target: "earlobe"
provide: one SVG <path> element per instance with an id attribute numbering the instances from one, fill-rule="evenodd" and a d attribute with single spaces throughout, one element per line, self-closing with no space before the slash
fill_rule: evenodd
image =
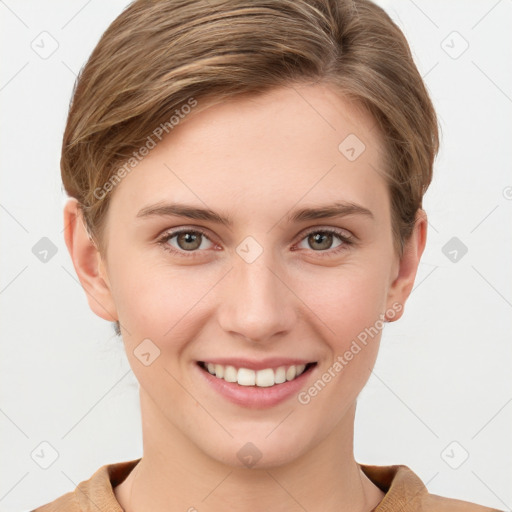
<path id="1" fill-rule="evenodd" d="M 86 294 L 89 305 L 92 311 L 101 318 L 110 321 L 118 320 L 116 310 L 101 254 L 89 234 L 76 198 L 70 198 L 66 203 L 64 209 L 64 238 L 78 278 Z"/>
<path id="2" fill-rule="evenodd" d="M 393 304 L 398 304 L 401 306 L 392 319 L 387 317 L 387 321 L 396 321 L 401 317 L 404 311 L 405 303 L 409 296 L 413 288 L 417 271 L 426 243 L 428 221 L 427 216 L 424 210 L 419 209 L 416 215 L 414 228 L 412 233 L 404 248 L 403 254 L 398 267 L 398 273 L 390 286 L 388 294 L 387 303 L 388 310 L 391 309 L 395 310 L 398 308 L 393 308 Z"/>

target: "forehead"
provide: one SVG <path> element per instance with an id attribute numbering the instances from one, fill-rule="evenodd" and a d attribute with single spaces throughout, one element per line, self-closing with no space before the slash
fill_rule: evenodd
<path id="1" fill-rule="evenodd" d="M 259 214 L 273 219 L 296 203 L 311 204 L 325 203 L 344 199 L 387 211 L 388 201 L 386 185 L 379 173 L 384 161 L 382 140 L 372 117 L 363 110 L 326 85 L 301 86 L 296 85 L 274 89 L 258 96 L 244 95 L 210 106 L 198 99 L 198 108 L 186 116 L 134 169 L 116 188 L 111 207 L 135 216 L 140 209 L 152 203 L 169 200 L 206 205 L 212 209 L 221 208 L 232 216 L 231 208 L 241 215 Z"/>

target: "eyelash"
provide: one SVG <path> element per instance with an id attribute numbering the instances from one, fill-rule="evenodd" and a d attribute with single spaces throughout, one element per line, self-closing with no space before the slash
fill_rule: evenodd
<path id="1" fill-rule="evenodd" d="M 165 233 L 157 242 L 165 250 L 173 254 L 186 257 L 197 257 L 202 251 L 197 250 L 191 251 L 177 250 L 170 246 L 167 242 L 174 237 L 183 233 L 187 233 L 200 234 L 211 241 L 206 232 L 199 228 L 189 229 L 185 228 Z M 330 234 L 338 236 L 342 243 L 331 251 L 330 249 L 318 251 L 313 251 L 321 257 L 327 257 L 335 255 L 349 248 L 354 244 L 353 237 L 348 237 L 342 234 L 342 232 L 332 228 L 325 228 L 319 229 L 318 228 L 306 232 L 299 241 L 300 242 L 310 235 L 315 233 Z"/>

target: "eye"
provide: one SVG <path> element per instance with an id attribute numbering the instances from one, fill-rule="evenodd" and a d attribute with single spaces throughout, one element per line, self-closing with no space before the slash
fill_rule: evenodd
<path id="1" fill-rule="evenodd" d="M 199 256 L 202 251 L 216 247 L 204 231 L 197 228 L 183 228 L 173 231 L 167 232 L 158 240 L 158 244 L 168 251 L 179 256 L 190 257 Z M 328 228 L 317 228 L 305 234 L 297 247 L 301 249 L 311 249 L 320 256 L 331 256 L 349 248 L 354 243 L 351 236 L 347 236 L 344 231 Z M 309 247 L 304 247 L 300 245 L 307 243 Z"/>
<path id="2" fill-rule="evenodd" d="M 195 252 L 199 249 L 205 250 L 210 248 L 214 245 L 204 231 L 197 229 L 182 229 L 165 233 L 163 237 L 158 240 L 158 242 L 164 249 L 174 253 L 178 253 L 185 256 L 193 256 Z M 187 252 L 192 254 L 187 255 Z"/>
<path id="3" fill-rule="evenodd" d="M 331 255 L 347 249 L 353 242 L 352 237 L 348 236 L 342 232 L 331 228 L 319 229 L 318 228 L 312 231 L 309 231 L 301 241 L 298 247 L 307 249 L 310 248 L 315 252 L 328 253 L 325 255 Z M 310 247 L 301 247 L 300 244 L 304 244 L 305 243 Z M 336 244 L 336 237 L 338 241 Z M 334 249 L 330 251 L 329 249 Z"/>

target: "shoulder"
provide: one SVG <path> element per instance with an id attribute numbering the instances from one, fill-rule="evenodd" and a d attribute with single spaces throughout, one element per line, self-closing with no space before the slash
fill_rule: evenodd
<path id="1" fill-rule="evenodd" d="M 76 496 L 74 491 L 65 494 L 53 501 L 37 508 L 32 510 L 31 512 L 64 512 L 62 511 L 71 512 L 81 512 L 80 506 L 76 499 Z"/>
<path id="2" fill-rule="evenodd" d="M 114 488 L 124 480 L 140 460 L 140 459 L 139 459 L 101 466 L 88 480 L 81 481 L 74 490 L 63 495 L 51 502 L 43 505 L 31 511 L 32 512 L 123 512 L 114 494 Z"/>
<path id="3" fill-rule="evenodd" d="M 386 493 L 382 500 L 374 510 L 374 512 L 393 512 L 397 511 L 420 512 L 504 512 L 500 510 L 469 502 L 437 495 L 429 493 L 423 482 L 408 466 L 402 465 L 381 466 L 360 464 L 361 469 L 374 484 Z"/>
<path id="4" fill-rule="evenodd" d="M 424 499 L 424 511 L 449 512 L 503 512 L 496 509 L 465 501 L 431 494 L 427 494 Z"/>

